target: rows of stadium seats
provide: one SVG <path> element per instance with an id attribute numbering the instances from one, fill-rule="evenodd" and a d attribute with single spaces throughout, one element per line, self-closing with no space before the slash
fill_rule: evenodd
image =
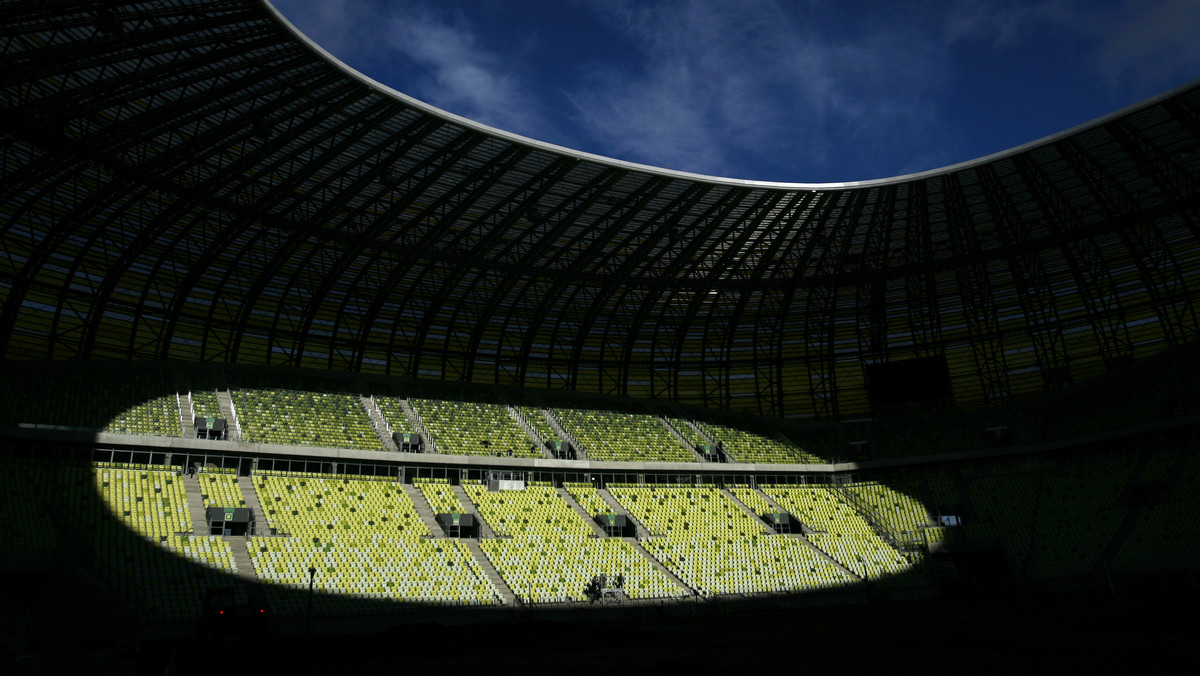
<path id="1" fill-rule="evenodd" d="M 237 571 L 230 545 L 220 537 L 193 535 L 194 527 L 190 519 L 183 479 L 177 470 L 145 465 L 131 467 L 114 464 L 99 463 L 86 469 L 92 488 L 111 519 L 93 518 L 84 536 L 95 555 L 96 563 L 112 584 L 138 599 L 151 616 L 167 620 L 180 620 L 195 616 L 201 608 L 205 589 L 222 584 L 222 575 Z M 200 564 L 199 574 L 189 563 Z"/>
<path id="2" fill-rule="evenodd" d="M 591 516 L 596 516 L 615 513 L 613 508 L 599 495 L 598 491 L 591 483 L 577 482 L 564 482 L 563 486 L 580 506 Z"/>
<path id="3" fill-rule="evenodd" d="M 1024 566 L 1031 577 L 1057 578 L 1084 575 L 1092 567 L 1126 516 L 1127 508 L 1117 505 L 1117 498 L 1127 483 L 1136 464 L 1136 458 L 1125 456 L 1084 462 L 1044 475 L 1041 489 L 1038 495 L 1034 523 L 1026 525 L 1030 535 L 1030 552 Z"/>
<path id="4" fill-rule="evenodd" d="M 202 468 L 197 475 L 204 507 L 246 507 L 246 501 L 233 469 L 224 469 Z"/>
<path id="5" fill-rule="evenodd" d="M 505 405 L 492 402 L 412 398 L 409 403 L 417 413 L 434 442 L 439 453 L 463 455 L 504 456 L 535 458 L 544 457 L 543 453 L 509 414 Z"/>
<path id="6" fill-rule="evenodd" d="M 362 477 L 297 478 L 284 475 L 255 475 L 255 487 L 270 527 L 288 537 L 252 537 L 251 554 L 259 579 L 282 588 L 301 589 L 309 584 L 308 568 L 316 568 L 315 587 L 338 595 L 323 597 L 329 612 L 357 612 L 363 607 L 359 600 L 386 600 L 455 605 L 490 605 L 500 602 L 497 592 L 463 543 L 451 539 L 431 539 L 429 530 L 420 519 L 411 500 L 397 481 Z M 285 613 L 299 610 L 287 607 Z"/>
<path id="7" fill-rule="evenodd" d="M 358 399 L 348 394 L 261 389 L 231 389 L 230 394 L 235 407 L 243 440 L 251 442 L 373 450 L 382 450 L 383 446 L 366 411 Z"/>
<path id="8" fill-rule="evenodd" d="M 467 511 L 451 487 L 445 479 L 419 478 L 413 482 L 418 488 L 430 506 L 434 514 L 457 513 L 463 513 Z"/>
<path id="9" fill-rule="evenodd" d="M 874 482 L 864 482 L 847 485 L 846 489 L 854 494 L 871 509 L 874 516 L 884 522 L 888 528 L 895 532 L 919 533 L 931 525 L 927 508 L 914 497 L 918 491 L 916 484 L 900 483 L 891 486 Z"/>
<path id="10" fill-rule="evenodd" d="M 909 457 L 963 451 L 981 447 L 982 442 L 981 431 L 978 425 L 958 411 L 935 412 L 927 411 L 917 411 L 903 414 L 880 417 L 874 421 L 871 432 L 874 442 L 872 446 L 875 457 Z"/>
<path id="11" fill-rule="evenodd" d="M 690 447 L 695 448 L 710 443 L 706 439 L 682 418 L 672 417 L 665 417 L 665 420 L 683 437 Z"/>
<path id="12" fill-rule="evenodd" d="M 586 599 L 586 588 L 591 579 L 602 574 L 611 582 L 622 576 L 625 593 L 633 599 L 677 597 L 687 593 L 638 553 L 632 544 L 616 538 L 597 538 L 591 529 L 552 486 L 544 483 L 527 485 L 523 490 L 488 491 L 483 485 L 470 483 L 463 486 L 480 515 L 500 538 L 482 540 L 481 548 L 511 589 L 526 603 L 580 602 Z"/>
<path id="13" fill-rule="evenodd" d="M 192 390 L 190 395 L 194 416 L 199 417 L 206 417 L 217 418 L 222 417 L 219 401 L 215 390 Z"/>
<path id="14" fill-rule="evenodd" d="M 275 537 L 257 536 L 250 542 L 254 569 L 285 613 L 302 613 L 294 592 L 307 587 L 309 566 L 318 569 L 318 612 L 343 613 L 396 606 L 396 600 L 459 605 L 498 604 L 502 597 L 482 570 L 489 562 L 524 602 L 583 601 L 586 584 L 596 575 L 623 576 L 629 598 L 670 598 L 690 593 L 657 568 L 655 559 L 701 595 L 765 593 L 850 586 L 862 577 L 892 588 L 928 582 L 908 572 L 913 566 L 875 532 L 853 505 L 866 505 L 873 517 L 894 531 L 923 530 L 931 543 L 958 538 L 999 541 L 1014 572 L 1034 580 L 1078 579 L 1094 569 L 1108 546 L 1112 573 L 1188 568 L 1198 559 L 1200 462 L 1182 449 L 1147 454 L 1097 453 L 1064 459 L 1030 456 L 973 463 L 965 471 L 938 470 L 931 479 L 901 481 L 890 487 L 871 481 L 836 488 L 819 484 L 731 485 L 728 494 L 711 486 L 609 484 L 608 491 L 653 535 L 640 546 L 621 538 L 600 538 L 549 482 L 528 482 L 524 490 L 490 491 L 479 482 L 462 483 L 470 502 L 463 504 L 445 478 L 413 481 L 435 511 L 477 512 L 496 533 L 479 544 L 488 561 L 478 560 L 458 541 L 431 535 L 401 484 L 395 479 L 256 471 L 253 482 Z M 222 537 L 195 536 L 178 468 L 110 463 L 54 466 L 6 461 L 0 473 L 0 503 L 28 516 L 45 534 L 9 526 L 0 551 L 60 551 L 66 534 L 104 581 L 136 601 L 153 617 L 169 620 L 195 616 L 206 588 L 221 584 L 221 575 L 236 571 L 231 548 Z M 242 500 L 233 473 L 204 469 L 197 478 L 207 505 Z M 776 509 L 772 501 L 815 531 L 804 536 L 767 534 L 765 524 L 740 509 L 738 501 L 760 516 Z M 966 527 L 930 527 L 930 511 L 913 496 L 925 495 L 970 515 Z M 591 483 L 563 485 L 590 515 L 612 511 Z M 820 555 L 809 543 L 853 572 L 852 576 Z M 43 505 L 38 515 L 19 505 Z"/>
<path id="15" fill-rule="evenodd" d="M 375 396 L 374 401 L 384 419 L 390 427 L 392 432 L 401 434 L 414 432 L 400 403 L 400 398 L 392 396 Z"/>
<path id="16" fill-rule="evenodd" d="M 48 469 L 44 463 L 16 461 L 0 458 L 0 512 L 4 517 L 0 522 L 0 553 L 25 555 L 50 554 L 62 551 L 65 544 L 43 500 L 46 489 L 50 482 Z"/>
<path id="17" fill-rule="evenodd" d="M 852 584 L 855 580 L 797 539 L 787 535 L 764 534 L 763 524 L 751 518 L 715 487 L 656 486 L 613 484 L 607 487 L 611 494 L 656 536 L 644 543 L 647 550 L 690 587 L 703 595 L 746 594 L 829 588 Z"/>
<path id="18" fill-rule="evenodd" d="M 519 413 L 521 413 L 538 434 L 542 437 L 543 441 L 548 441 L 552 442 L 558 439 L 558 437 L 539 409 L 531 406 L 523 406 L 519 405 L 514 407 Z"/>
<path id="19" fill-rule="evenodd" d="M 552 411 L 566 430 L 582 444 L 589 458 L 596 460 L 624 461 L 697 462 L 697 456 L 679 442 L 652 414 L 619 411 L 565 408 L 557 408 Z"/>
<path id="20" fill-rule="evenodd" d="M 761 485 L 762 492 L 815 532 L 806 536 L 808 540 L 859 576 L 873 580 L 888 579 L 889 583 L 897 583 L 901 580 L 910 581 L 906 578 L 893 578 L 909 569 L 911 564 L 875 532 L 867 521 L 848 503 L 831 488 L 820 485 Z"/>
<path id="21" fill-rule="evenodd" d="M 722 444 L 724 450 L 737 462 L 754 463 L 815 463 L 824 462 L 820 458 L 789 442 L 779 439 L 775 439 L 745 430 L 709 422 L 698 423 L 707 436 Z"/>
<path id="22" fill-rule="evenodd" d="M 735 497 L 760 517 L 776 511 L 761 493 L 746 485 L 734 485 L 727 488 Z"/>
<path id="23" fill-rule="evenodd" d="M 177 395 L 171 394 L 153 398 L 127 408 L 111 418 L 102 431 L 109 433 L 149 436 L 177 437 L 182 436 L 181 420 Z"/>
<path id="24" fill-rule="evenodd" d="M 1140 503 L 1130 532 L 1114 558 L 1112 568 L 1117 573 L 1144 571 L 1159 572 L 1194 569 L 1200 555 L 1200 458 L 1189 453 L 1178 463 L 1174 454 L 1165 454 L 1152 458 L 1143 469 L 1137 487 L 1137 496 L 1129 502 Z"/>
<path id="25" fill-rule="evenodd" d="M 10 380 L 0 390 L 0 422 L 11 424 L 42 424 L 157 436 L 182 436 L 174 387 L 166 373 L 143 368 L 120 374 L 88 371 L 60 372 L 51 377 L 26 378 Z"/>
<path id="26" fill-rule="evenodd" d="M 556 538 L 563 536 L 592 536 L 592 531 L 558 494 L 553 487 L 542 485 L 529 485 L 523 490 L 490 491 L 480 483 L 465 483 L 463 487 L 471 501 L 496 535 L 500 537 L 523 537 Z"/>

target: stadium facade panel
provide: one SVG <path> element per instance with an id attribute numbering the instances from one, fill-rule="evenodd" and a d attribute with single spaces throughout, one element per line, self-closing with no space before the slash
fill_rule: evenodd
<path id="1" fill-rule="evenodd" d="M 300 35 L 270 5 L 252 0 L 6 3 L 0 9 L 3 61 L 0 71 L 0 358 L 22 360 L 166 360 L 284 366 L 509 386 L 544 387 L 676 401 L 779 417 L 854 418 L 870 411 L 866 365 L 926 358 L 944 362 L 952 398 L 961 406 L 982 405 L 1038 393 L 1195 339 L 1200 237 L 1200 85 L 1193 83 L 1081 127 L 978 161 L 894 179 L 838 184 L 778 184 L 707 177 L 618 162 L 525 139 L 441 112 L 355 74 Z"/>

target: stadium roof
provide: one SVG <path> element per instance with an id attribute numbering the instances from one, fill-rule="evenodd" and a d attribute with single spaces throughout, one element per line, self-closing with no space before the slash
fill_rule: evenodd
<path id="1" fill-rule="evenodd" d="M 868 411 L 864 364 L 944 356 L 957 403 L 976 405 L 1035 393 L 1197 337 L 1196 289 L 1200 287 L 1200 83 L 1194 83 L 1067 132 L 983 159 L 921 174 L 858 183 L 783 184 L 704 177 L 586 155 L 485 127 L 432 108 L 353 72 L 299 34 L 270 5 L 254 0 L 161 0 L 153 2 L 6 2 L 0 9 L 3 172 L 0 176 L 0 356 L 10 359 L 186 360 L 279 365 L 491 384 L 559 388 L 678 401 L 776 416 L 852 417 Z"/>

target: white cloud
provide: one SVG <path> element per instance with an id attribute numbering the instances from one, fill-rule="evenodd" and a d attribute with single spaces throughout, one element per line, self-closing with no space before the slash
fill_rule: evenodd
<path id="1" fill-rule="evenodd" d="M 525 51 L 505 52 L 487 47 L 477 38 L 476 28 L 463 16 L 424 2 L 374 2 L 363 0 L 276 0 L 275 5 L 296 25 L 317 43 L 354 68 L 383 77 L 384 83 L 400 88 L 404 93 L 464 117 L 513 132 L 537 137 L 549 127 L 537 97 L 521 78 L 519 63 Z M 406 68 L 398 80 L 385 74 Z"/>
<path id="2" fill-rule="evenodd" d="M 639 53 L 639 69 L 607 64 L 591 64 L 581 85 L 569 92 L 580 126 L 593 132 L 600 142 L 621 157 L 693 171 L 739 176 L 748 156 L 766 156 L 783 148 L 796 154 L 796 167 L 820 167 L 834 152 L 874 152 L 874 148 L 841 148 L 847 142 L 870 144 L 882 135 L 901 133 L 912 139 L 924 135 L 923 127 L 938 124 L 932 103 L 946 78 L 940 43 L 933 47 L 892 25 L 864 26 L 865 34 L 833 38 L 810 29 L 796 12 L 772 0 L 753 2 L 677 2 L 646 5 L 598 3 L 598 7 Z M 822 176 L 795 176 L 794 180 L 832 180 Z"/>
<path id="3" fill-rule="evenodd" d="M 379 7 L 373 3 L 360 0 L 272 0 L 272 4 L 311 39 L 331 53 L 348 62 L 374 57 L 378 55 L 382 47 L 374 37 L 383 16 Z"/>
<path id="4" fill-rule="evenodd" d="M 428 75 L 417 79 L 417 91 L 408 92 L 437 106 L 478 121 L 516 131 L 529 125 L 520 112 L 532 107 L 532 98 L 523 94 L 520 80 L 505 64 L 500 55 L 489 51 L 478 44 L 471 27 L 460 17 L 450 18 L 425 11 L 396 14 L 389 23 L 388 40 L 390 46 L 414 61 L 419 67 L 427 70 Z"/>

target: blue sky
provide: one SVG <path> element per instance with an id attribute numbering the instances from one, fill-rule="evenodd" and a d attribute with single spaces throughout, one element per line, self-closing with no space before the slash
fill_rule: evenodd
<path id="1" fill-rule="evenodd" d="M 539 140 L 610 157 L 684 171 L 746 179 L 816 183 L 879 178 L 930 169 L 986 155 L 1074 126 L 1200 77 L 1200 0 L 949 0 L 875 1 L 670 0 L 442 1 L 409 0 L 271 0 L 298 28 L 350 66 L 397 90 L 464 117 Z"/>

